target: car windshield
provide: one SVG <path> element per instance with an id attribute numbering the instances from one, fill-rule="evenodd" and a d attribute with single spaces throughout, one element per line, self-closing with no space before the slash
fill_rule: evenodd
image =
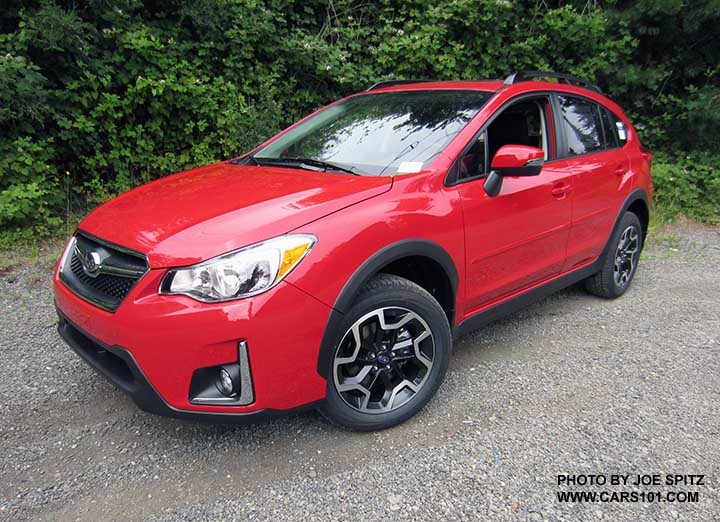
<path id="1" fill-rule="evenodd" d="M 379 93 L 356 96 L 331 106 L 297 126 L 255 153 L 251 158 L 255 163 L 294 166 L 303 165 L 314 170 L 347 171 L 358 174 L 379 176 L 418 172 L 440 153 L 466 124 L 476 115 L 492 93 L 472 90 L 412 90 Z M 304 164 L 303 159 L 311 160 Z"/>

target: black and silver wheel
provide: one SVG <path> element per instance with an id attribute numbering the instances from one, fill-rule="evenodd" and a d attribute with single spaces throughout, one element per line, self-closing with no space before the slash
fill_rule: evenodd
<path id="1" fill-rule="evenodd" d="M 613 275 L 614 281 L 617 287 L 624 287 L 629 284 L 635 271 L 640 252 L 640 229 L 633 224 L 626 227 L 622 232 L 615 251 L 615 255 L 613 267 Z"/>
<path id="2" fill-rule="evenodd" d="M 601 270 L 596 274 L 585 281 L 585 287 L 591 293 L 600 297 L 613 298 L 618 297 L 624 293 L 630 285 L 637 269 L 639 259 L 643 244 L 643 232 L 642 225 L 636 214 L 630 212 L 626 212 L 611 239 L 609 248 Z"/>
<path id="3" fill-rule="evenodd" d="M 336 345 L 328 378 L 327 400 L 323 411 L 333 421 L 344 426 L 360 430 L 383 429 L 402 422 L 416 413 L 430 400 L 437 390 L 447 369 L 452 343 L 447 317 L 437 301 L 424 289 L 403 278 L 382 274 L 369 282 L 360 293 L 354 305 L 345 316 L 340 331 L 344 332 Z"/>

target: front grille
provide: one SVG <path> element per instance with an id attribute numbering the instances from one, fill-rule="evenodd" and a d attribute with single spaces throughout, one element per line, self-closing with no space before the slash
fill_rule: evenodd
<path id="1" fill-rule="evenodd" d="M 114 311 L 126 297 L 137 282 L 148 270 L 147 262 L 143 254 L 114 245 L 79 231 L 75 237 L 60 272 L 60 277 L 67 286 L 82 298 L 108 311 Z"/>
<path id="2" fill-rule="evenodd" d="M 104 274 L 101 274 L 94 278 L 87 275 L 83 270 L 81 262 L 77 254 L 73 251 L 71 259 L 71 269 L 76 278 L 84 285 L 93 288 L 99 292 L 113 299 L 122 299 L 128 294 L 134 283 L 132 279 Z"/>

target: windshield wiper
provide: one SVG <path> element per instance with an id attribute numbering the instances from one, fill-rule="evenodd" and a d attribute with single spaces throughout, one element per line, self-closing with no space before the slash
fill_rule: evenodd
<path id="1" fill-rule="evenodd" d="M 350 168 L 341 166 L 333 163 L 310 158 L 294 157 L 268 158 L 262 157 L 251 156 L 252 160 L 257 164 L 280 165 L 290 165 L 302 167 L 305 166 L 316 167 L 308 170 L 316 170 L 320 169 L 323 171 L 333 170 L 359 176 L 361 174 L 357 172 L 351 167 Z"/>

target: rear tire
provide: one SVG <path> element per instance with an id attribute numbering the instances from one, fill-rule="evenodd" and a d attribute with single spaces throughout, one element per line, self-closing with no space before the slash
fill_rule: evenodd
<path id="1" fill-rule="evenodd" d="M 327 398 L 320 412 L 334 423 L 358 431 L 381 430 L 403 422 L 416 414 L 433 398 L 443 380 L 448 366 L 452 345 L 452 339 L 448 318 L 439 303 L 425 290 L 409 280 L 388 274 L 379 274 L 367 283 L 359 293 L 353 305 L 342 318 L 338 331 L 343 333 L 335 340 L 333 357 L 327 372 Z"/>
<path id="2" fill-rule="evenodd" d="M 584 287 L 590 294 L 609 299 L 614 299 L 624 294 L 631 284 L 636 271 L 643 244 L 643 230 L 641 222 L 637 215 L 631 212 L 626 212 L 610 239 L 609 246 L 601 270 L 584 281 Z"/>

